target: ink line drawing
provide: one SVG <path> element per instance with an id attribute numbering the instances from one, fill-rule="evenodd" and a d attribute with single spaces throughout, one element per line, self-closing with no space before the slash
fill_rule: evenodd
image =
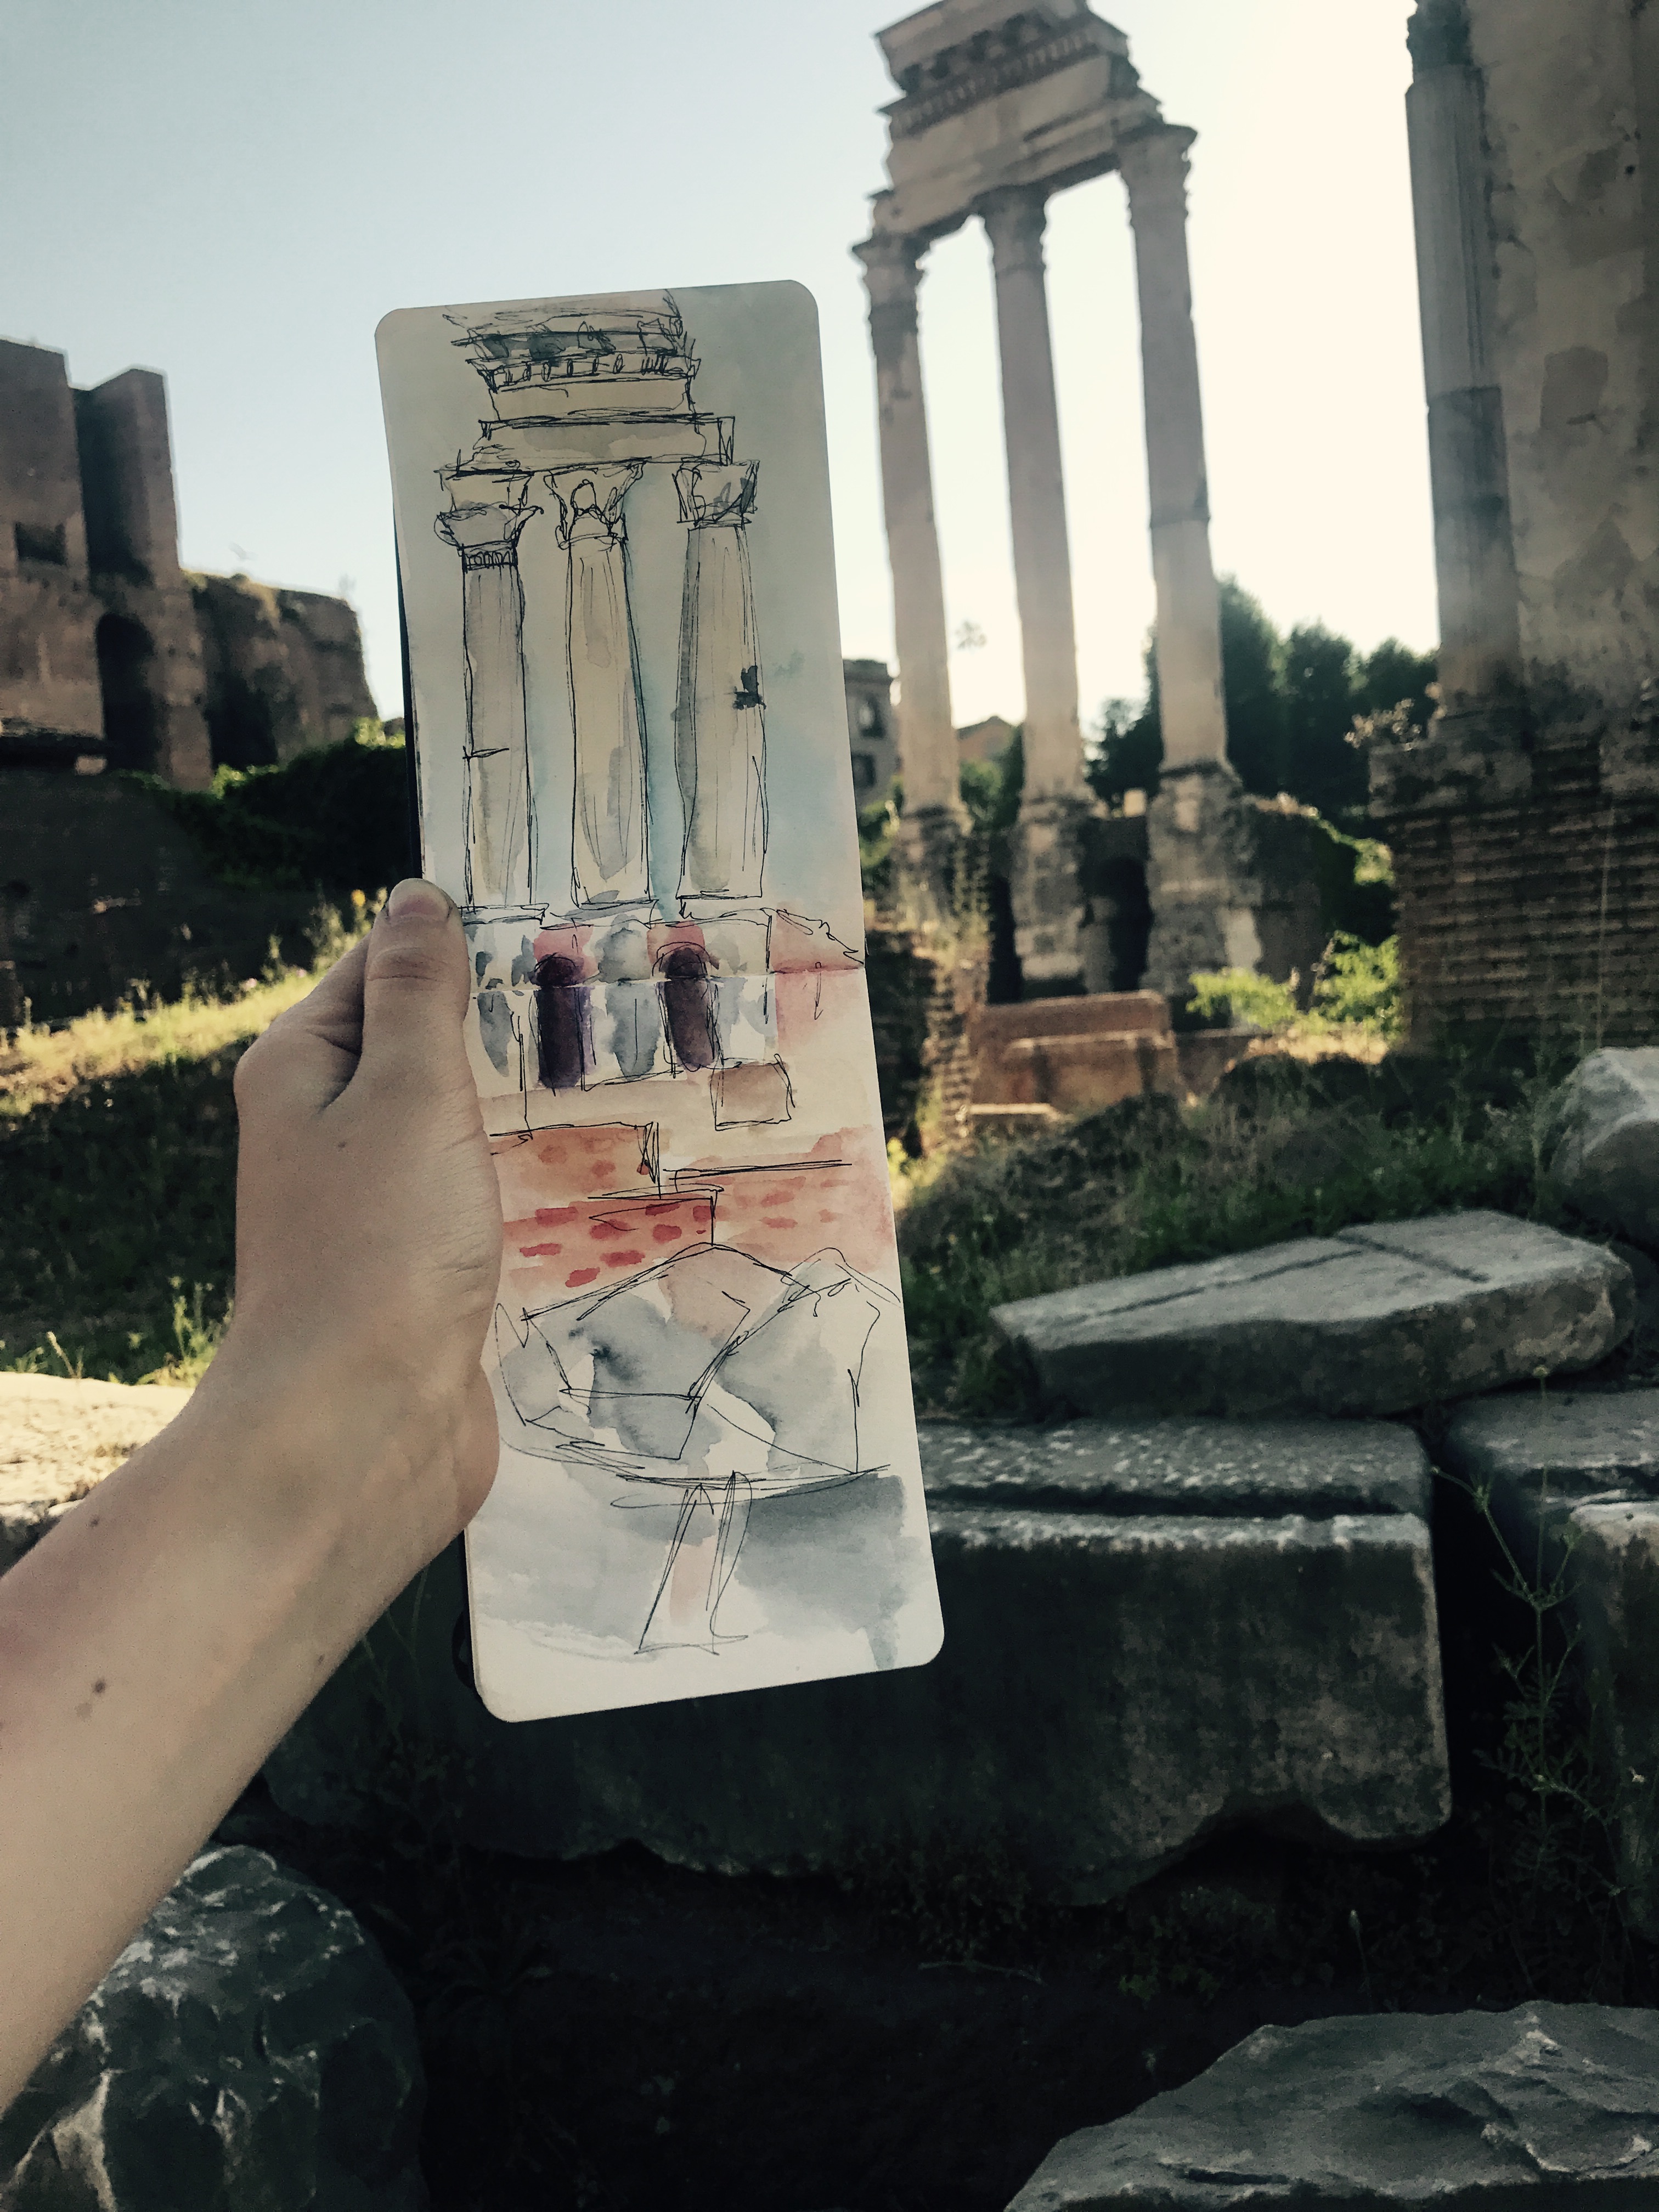
<path id="1" fill-rule="evenodd" d="M 508 1244 L 487 1363 L 498 1401 L 503 1472 L 467 1539 L 476 1667 L 487 1698 L 514 1717 L 925 1659 L 938 1640 L 860 949 L 770 883 L 775 804 L 767 674 L 800 661 L 767 662 L 767 585 L 751 556 L 764 479 L 761 459 L 737 452 L 735 417 L 699 407 L 700 350 L 674 295 L 658 291 L 458 311 L 416 314 L 421 344 L 462 355 L 487 398 L 477 438 L 441 467 L 434 538 L 459 559 L 461 730 L 416 726 L 417 761 L 459 738 L 461 907 L 474 977 L 466 1042 L 496 1150 Z M 411 660 L 454 649 L 453 611 L 410 617 Z M 676 625 L 664 623 L 668 527 L 684 532 Z M 836 679 L 811 742 L 846 752 L 844 708 Z M 650 533 L 656 596 L 641 597 L 629 523 Z M 748 364 L 769 358 L 763 315 L 788 286 L 742 288 L 763 318 Z M 831 829 L 857 896 L 851 811 Z M 620 1687 L 615 1670 L 633 1666 L 653 1686 Z"/>

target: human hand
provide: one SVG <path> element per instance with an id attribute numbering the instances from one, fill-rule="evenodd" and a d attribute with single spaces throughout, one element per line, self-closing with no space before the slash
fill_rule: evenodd
<path id="1" fill-rule="evenodd" d="M 437 887 L 414 878 L 397 885 L 369 934 L 249 1049 L 235 1072 L 240 1128 L 236 1300 L 233 1326 L 199 1392 L 204 1412 L 235 1399 L 246 1420 L 298 1422 L 329 1497 L 295 1501 L 304 1510 L 341 1509 L 348 1553 L 366 1541 L 381 1604 L 476 1513 L 493 1480 L 497 1449 L 495 1410 L 478 1362 L 497 1287 L 501 1253 L 500 1199 L 460 1030 L 470 981 L 457 908 Z"/>

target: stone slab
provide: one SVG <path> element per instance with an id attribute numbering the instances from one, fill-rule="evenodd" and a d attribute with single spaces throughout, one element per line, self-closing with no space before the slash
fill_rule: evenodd
<path id="1" fill-rule="evenodd" d="M 0 2212 L 180 2212 L 180 2208 L 309 2208 L 309 2212 L 421 2212 L 428 2201 L 416 2158 L 424 2084 L 412 2008 L 374 1944 L 345 1907 L 254 1850 L 234 1848 L 204 1852 L 162 1900 L 0 2119 Z"/>
<path id="2" fill-rule="evenodd" d="M 189 1389 L 151 1385 L 131 1386 L 40 1375 L 0 1374 L 0 1506 L 70 1498 L 84 1493 L 174 1418 L 191 1397 Z"/>
<path id="3" fill-rule="evenodd" d="M 1659 1389 L 1601 1393 L 1524 1393 L 1479 1401 L 1455 1412 L 1438 1449 L 1442 1466 L 1467 1482 L 1489 1485 L 1492 1515 L 1524 1571 L 1549 1579 L 1566 1562 L 1569 1620 L 1578 1638 L 1573 1656 L 1582 1692 L 1594 1705 L 1593 1738 L 1617 1821 L 1620 1870 L 1632 1923 L 1651 1940 L 1659 1940 Z"/>
<path id="4" fill-rule="evenodd" d="M 993 1333 L 1031 1373 L 1051 1410 L 1107 1415 L 1136 1410 L 1237 1415 L 1302 1411 L 1334 1415 L 1383 1415 L 1498 1387 L 1537 1371 L 1571 1371 L 1595 1364 L 1632 1327 L 1635 1292 L 1629 1268 L 1602 1248 L 1495 1212 L 1474 1211 L 1346 1230 L 1333 1238 L 1307 1238 L 1230 1257 L 1097 1282 L 993 1309 Z"/>
<path id="5" fill-rule="evenodd" d="M 0 1374 L 0 1572 L 23 1555 L 70 1507 L 169 1422 L 189 1400 L 190 1390 L 164 1386 L 132 1386 L 37 1375 Z"/>
<path id="6" fill-rule="evenodd" d="M 927 1421 L 919 1428 L 924 1476 L 932 1501 L 1128 1514 L 1272 1516 L 1298 1513 L 1316 1519 L 1372 1511 L 1430 1517 L 1432 1486 L 1427 1455 L 1417 1433 L 1402 1424 L 1303 1419 L 1243 1423 L 1199 1418 L 1166 1417 L 1074 1422 L 1059 1427 L 994 1429 Z"/>
<path id="7" fill-rule="evenodd" d="M 1156 2097 L 1122 2119 L 1064 2138 L 1013 2201 L 1010 2212 L 1264 2212 L 1274 2206 L 1346 2212 L 1509 2212 L 1518 2206 L 1644 2209 L 1659 2203 L 1659 2013 L 1644 2010 L 1537 2002 L 1506 2014 L 1392 2014 L 1327 2019 L 1294 2028 L 1261 2027 L 1183 2088 Z"/>
<path id="8" fill-rule="evenodd" d="M 1109 1447 L 1096 1451 L 1097 1477 L 1075 1465 L 1030 1480 L 1030 1439 L 929 1435 L 933 1534 L 946 1634 L 942 1655 L 927 1668 L 510 1727 L 492 1720 L 458 1678 L 450 1653 L 462 1595 L 453 1554 L 432 1569 L 420 1601 L 401 1600 L 398 1626 L 418 1653 L 413 1666 L 385 1638 L 391 1698 L 406 1733 L 413 1716 L 440 1757 L 450 1759 L 465 1828 L 477 1842 L 533 1856 L 576 1856 L 635 1840 L 672 1862 L 724 1871 L 844 1872 L 916 1847 L 951 1865 L 1009 1855 L 1057 1900 L 1085 1903 L 1116 1895 L 1176 1861 L 1207 1835 L 1245 1824 L 1368 1844 L 1420 1838 L 1450 1812 L 1429 1530 L 1419 1514 L 1386 1510 L 1421 1491 L 1408 1455 L 1369 1435 L 1335 1488 L 1369 1510 L 1267 1514 L 1237 1510 L 1253 1479 L 1278 1503 L 1289 1486 L 1250 1470 L 1260 1447 L 1217 1435 L 1216 1514 L 1179 1510 L 1202 1442 L 1189 1432 L 1180 1454 L 1133 1440 L 1118 1456 L 1141 1457 L 1139 1472 L 1113 1472 Z M 277 1801 L 300 1818 L 374 1818 L 362 1790 L 387 1693 L 354 1661 L 325 1689 L 266 1767 Z M 793 1501 L 781 1501 L 760 1542 L 811 1541 L 811 1520 L 786 1527 Z"/>
<path id="9" fill-rule="evenodd" d="M 1552 1162 L 1552 1174 L 1567 1200 L 1585 1217 L 1646 1248 L 1659 1249 L 1659 1047 L 1597 1050 L 1583 1061 L 1563 1087 L 1559 1103 L 1563 1134 Z"/>

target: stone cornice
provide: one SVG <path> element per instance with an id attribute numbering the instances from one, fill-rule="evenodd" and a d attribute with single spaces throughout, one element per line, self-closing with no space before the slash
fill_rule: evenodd
<path id="1" fill-rule="evenodd" d="M 910 94 L 884 109 L 893 141 L 913 137 L 975 106 L 1096 55 L 1113 60 L 1112 97 L 1129 98 L 1139 82 L 1131 65 L 1110 42 L 1107 26 L 1092 18 L 1018 50 L 968 65 L 931 87 Z"/>

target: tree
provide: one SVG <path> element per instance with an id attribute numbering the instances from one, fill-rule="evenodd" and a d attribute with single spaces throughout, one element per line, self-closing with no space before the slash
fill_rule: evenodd
<path id="1" fill-rule="evenodd" d="M 1358 658 L 1351 641 L 1317 623 L 1294 627 L 1284 643 L 1284 692 L 1286 729 L 1285 768 L 1282 787 L 1334 820 L 1366 804 L 1367 776 L 1364 757 L 1347 740 L 1354 717 Z"/>
<path id="2" fill-rule="evenodd" d="M 1367 789 L 1365 755 L 1352 736 L 1356 719 L 1406 706 L 1413 726 L 1424 728 L 1433 708 L 1434 654 L 1417 653 L 1392 637 L 1362 658 L 1349 641 L 1317 622 L 1298 625 L 1283 638 L 1256 599 L 1229 574 L 1218 581 L 1229 758 L 1249 791 L 1270 798 L 1284 791 L 1336 822 L 1363 829 Z M 1155 792 L 1163 754 L 1154 635 L 1149 635 L 1145 657 L 1147 693 L 1142 704 L 1120 698 L 1105 701 L 1092 729 L 1085 773 L 1096 793 L 1111 802 L 1135 787 Z"/>

